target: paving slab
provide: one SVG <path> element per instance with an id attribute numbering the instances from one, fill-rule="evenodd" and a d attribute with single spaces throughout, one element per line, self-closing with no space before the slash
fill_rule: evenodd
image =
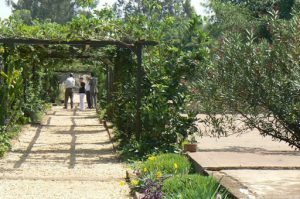
<path id="1" fill-rule="evenodd" d="M 263 137 L 256 131 L 252 131 L 247 133 L 239 135 L 232 135 L 227 137 L 213 138 L 208 136 L 198 137 L 198 152 L 188 154 L 195 163 L 198 169 L 214 176 L 238 198 L 253 199 L 257 198 L 276 199 L 300 199 L 300 151 L 296 151 L 285 143 L 276 141 L 269 137 Z"/>
<path id="2" fill-rule="evenodd" d="M 251 153 L 229 152 L 198 152 L 196 153 L 190 153 L 190 157 L 191 157 L 195 160 L 200 163 L 203 168 L 208 170 L 239 169 L 248 169 L 246 168 L 253 169 L 300 169 L 300 153 L 294 154 L 289 154 L 289 153 L 285 155 L 284 153 L 278 154 L 261 154 Z"/>
<path id="3" fill-rule="evenodd" d="M 223 183 L 229 186 L 230 190 L 232 191 L 241 198 L 259 198 L 282 199 L 296 199 L 300 198 L 300 170 L 221 170 L 223 171 L 212 172 L 211 174 L 219 179 Z M 229 180 L 225 178 L 229 178 Z"/>

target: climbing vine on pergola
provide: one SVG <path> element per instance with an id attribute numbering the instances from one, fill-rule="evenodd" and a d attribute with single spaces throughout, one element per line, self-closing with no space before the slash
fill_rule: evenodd
<path id="1" fill-rule="evenodd" d="M 141 87 L 141 81 L 143 73 L 142 70 L 142 51 L 144 46 L 153 46 L 158 43 L 154 41 L 139 40 L 134 42 L 128 43 L 120 41 L 110 40 L 92 40 L 70 41 L 63 41 L 47 40 L 27 38 L 17 39 L 19 38 L 0 38 L 0 43 L 4 44 L 5 46 L 9 47 L 17 45 L 26 45 L 39 46 L 41 45 L 45 47 L 51 45 L 68 45 L 74 47 L 86 47 L 88 46 L 94 48 L 100 48 L 110 46 L 115 46 L 121 48 L 125 48 L 129 49 L 136 54 L 137 58 L 136 89 L 136 138 L 140 139 L 142 132 L 141 109 L 141 100 L 142 96 Z M 7 68 L 5 64 L 4 67 L 4 72 L 7 72 Z M 6 62 L 6 56 L 4 56 L 4 63 Z M 107 73 L 107 78 L 111 74 Z M 109 93 L 109 91 L 106 92 Z"/>

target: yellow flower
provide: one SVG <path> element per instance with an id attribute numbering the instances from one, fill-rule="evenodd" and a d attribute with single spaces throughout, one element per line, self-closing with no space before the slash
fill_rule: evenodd
<path id="1" fill-rule="evenodd" d="M 145 166 L 143 170 L 145 173 L 148 172 L 148 170 Z"/>
<path id="2" fill-rule="evenodd" d="M 162 172 L 160 171 L 159 170 L 156 174 L 156 178 L 159 179 L 162 177 Z"/>
<path id="3" fill-rule="evenodd" d="M 120 186 L 125 186 L 126 184 L 126 182 L 124 181 L 120 181 Z"/>
<path id="4" fill-rule="evenodd" d="M 178 167 L 177 163 L 174 163 L 174 168 L 177 169 L 178 169 Z"/>
<path id="5" fill-rule="evenodd" d="M 156 158 L 155 156 L 150 156 L 149 155 L 148 160 L 154 161 Z"/>
<path id="6" fill-rule="evenodd" d="M 136 186 L 139 185 L 140 181 L 139 183 L 139 180 L 132 180 L 131 184 L 132 182 L 132 185 Z"/>

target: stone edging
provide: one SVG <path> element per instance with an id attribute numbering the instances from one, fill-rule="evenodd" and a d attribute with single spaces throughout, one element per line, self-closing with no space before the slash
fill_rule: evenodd
<path id="1" fill-rule="evenodd" d="M 233 178 L 219 171 L 210 171 L 206 170 L 199 164 L 189 156 L 189 153 L 187 153 L 187 155 L 193 165 L 194 165 L 196 172 L 200 173 L 207 176 L 209 175 L 213 177 L 224 187 L 231 193 L 233 197 L 238 198 L 245 199 L 250 197 L 248 196 L 253 196 L 253 198 L 256 198 L 257 197 L 254 193 L 250 192 L 248 188 L 241 184 L 240 182 Z M 243 194 L 241 191 L 241 190 L 245 190 Z"/>

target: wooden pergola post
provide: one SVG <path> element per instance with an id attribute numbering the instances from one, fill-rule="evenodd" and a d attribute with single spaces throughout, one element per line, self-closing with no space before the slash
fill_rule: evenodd
<path id="1" fill-rule="evenodd" d="M 8 111 L 10 107 L 9 108 L 8 100 L 9 102 L 8 98 L 6 101 L 4 98 L 2 100 L 4 99 L 4 104 L 2 114 L 0 117 L 0 123 L 1 125 L 5 124 L 8 115 Z M 6 74 L 8 74 L 8 68 L 7 59 L 9 55 L 9 52 L 8 53 L 6 49 L 3 55 L 3 61 L 2 59 L 3 68 L 3 72 Z M 12 45 L 6 45 L 5 43 L 4 48 L 8 49 L 8 51 L 11 51 L 11 49 Z M 4 91 L 2 91 L 1 95 L 4 95 L 0 97 L 3 97 L 4 97 L 6 91 L 8 91 L 8 88 L 5 88 Z M 6 86 L 8 86 L 8 81 L 4 79 L 3 80 L 3 84 Z M 10 98 L 9 94 L 5 97 Z"/>
<path id="2" fill-rule="evenodd" d="M 142 86 L 141 88 L 142 80 L 142 50 L 143 46 L 141 44 L 137 43 L 136 48 L 137 62 L 136 81 L 136 139 L 139 140 L 141 139 L 142 135 L 142 128 L 141 111 L 141 107 L 142 91 L 141 93 Z"/>

